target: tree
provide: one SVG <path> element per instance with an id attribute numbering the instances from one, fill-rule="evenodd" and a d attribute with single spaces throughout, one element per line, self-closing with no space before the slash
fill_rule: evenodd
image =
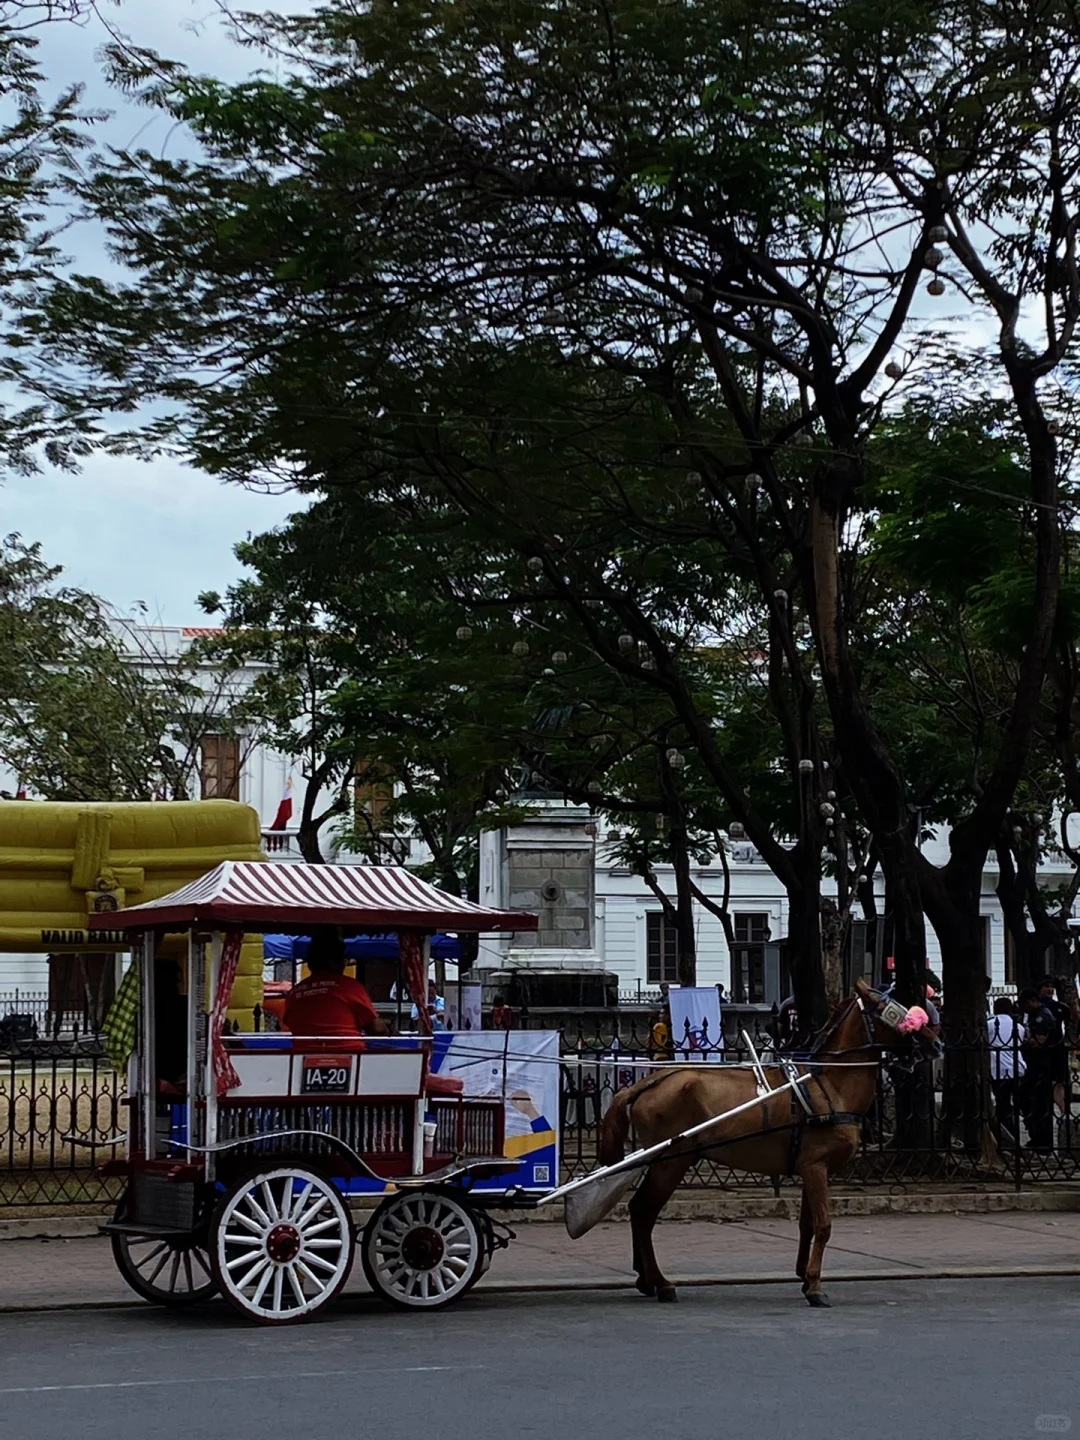
<path id="1" fill-rule="evenodd" d="M 200 667 L 196 653 L 178 656 L 162 654 L 134 623 L 115 617 L 98 597 L 60 583 L 62 570 L 47 563 L 40 548 L 11 535 L 0 544 L 0 761 L 30 791 L 41 798 L 57 800 L 189 799 L 197 776 L 202 736 L 210 732 L 239 734 L 233 714 L 238 679 L 230 669 Z"/>
<path id="2" fill-rule="evenodd" d="M 627 392 L 650 399 L 669 435 L 657 486 L 715 511 L 714 552 L 742 555 L 746 577 L 787 655 L 798 741 L 819 776 L 798 628 L 808 624 L 843 775 L 878 852 L 896 927 L 897 976 L 907 999 L 917 999 L 925 955 L 924 906 L 943 944 L 950 1034 L 977 1025 L 982 998 L 977 902 L 983 865 L 1023 775 L 1052 645 L 1061 579 L 1061 463 L 1053 382 L 1069 356 L 1080 306 L 1074 206 L 1080 127 L 1072 92 L 1079 21 L 1056 0 L 965 0 L 881 7 L 857 0 L 813 12 L 768 1 L 754 8 L 539 5 L 524 13 L 496 2 L 413 4 L 328 5 L 311 17 L 255 21 L 249 35 L 293 61 L 285 80 L 233 86 L 128 64 L 125 77 L 194 128 L 208 154 L 200 165 L 137 154 L 101 163 L 83 194 L 112 227 L 119 255 L 138 273 L 134 287 L 91 280 L 60 286 L 34 328 L 48 332 L 53 357 L 90 359 L 93 391 L 42 379 L 42 391 L 68 414 L 84 416 L 91 400 L 122 409 L 152 394 L 179 404 L 139 445 L 175 438 L 199 464 L 246 483 L 274 473 L 311 486 L 430 484 L 542 564 L 545 579 L 603 656 L 630 673 L 563 579 L 565 550 L 536 502 L 544 446 L 522 444 L 543 402 L 567 449 L 593 383 L 590 434 L 628 418 Z M 918 851 L 909 779 L 867 692 L 860 524 L 874 506 L 869 445 L 890 398 L 882 375 L 908 386 L 941 351 L 920 344 L 917 297 L 925 274 L 933 297 L 952 291 L 997 333 L 989 384 L 1006 401 L 1023 449 L 1026 586 L 1018 614 L 1023 638 L 995 754 L 972 808 L 952 827 L 950 863 L 937 870 Z M 654 617 L 629 601 L 618 547 L 588 583 L 656 664 L 656 677 L 715 774 L 717 757 Z M 749 813 L 744 823 L 771 864 L 788 866 L 813 969 L 821 845 L 785 857 Z M 608 502 L 624 478 L 619 468 L 579 519 L 626 530 L 628 517 Z M 580 408 L 552 412 L 552 390 L 575 367 Z M 750 524 L 749 494 L 760 494 L 766 525 Z M 508 416 L 519 420 L 509 445 L 493 447 Z"/>
<path id="3" fill-rule="evenodd" d="M 453 594 L 454 577 L 474 574 L 484 561 L 484 550 L 444 511 L 411 511 L 337 492 L 291 518 L 288 525 L 236 547 L 250 573 L 222 597 L 204 596 L 208 610 L 225 609 L 225 632 L 211 641 L 212 653 L 259 663 L 264 668 L 246 696 L 244 712 L 261 723 L 275 748 L 300 761 L 306 781 L 297 839 L 307 862 L 321 860 L 320 831 L 333 824 L 340 842 L 376 861 L 404 861 L 410 831 L 417 834 L 430 853 L 430 876 L 453 895 L 476 895 L 476 834 L 504 817 L 507 774 L 519 754 L 528 719 L 519 672 L 500 651 L 498 620 L 473 627 Z M 358 778 L 384 788 L 378 821 L 352 798 Z"/>
<path id="4" fill-rule="evenodd" d="M 8 102 L 0 129 L 0 172 L 5 178 L 0 190 L 0 376 L 19 387 L 27 373 L 25 342 L 15 321 L 22 304 L 31 303 L 63 259 L 56 241 L 68 218 L 57 208 L 64 198 L 59 192 L 60 180 L 73 174 L 89 142 L 88 126 L 101 116 L 81 109 L 81 86 L 69 85 L 51 102 L 44 97 L 46 81 L 36 60 L 37 31 L 51 21 L 80 19 L 91 7 L 82 0 L 0 0 L 0 91 Z M 40 447 L 56 463 L 86 451 L 83 420 L 72 416 L 64 418 L 49 406 L 36 402 L 16 408 L 0 407 L 0 465 L 22 471 L 35 469 Z"/>

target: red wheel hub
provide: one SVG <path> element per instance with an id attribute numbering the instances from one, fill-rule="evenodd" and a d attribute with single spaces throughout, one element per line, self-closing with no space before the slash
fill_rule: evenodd
<path id="1" fill-rule="evenodd" d="M 401 1244 L 401 1255 L 408 1265 L 415 1270 L 428 1270 L 434 1268 L 443 1258 L 445 1251 L 445 1243 L 441 1233 L 429 1226 L 418 1226 L 408 1232 Z"/>
<path id="2" fill-rule="evenodd" d="M 277 1263 L 288 1263 L 297 1257 L 301 1247 L 301 1238 L 298 1230 L 292 1225 L 283 1223 L 275 1226 L 267 1236 L 266 1249 L 270 1259 Z"/>

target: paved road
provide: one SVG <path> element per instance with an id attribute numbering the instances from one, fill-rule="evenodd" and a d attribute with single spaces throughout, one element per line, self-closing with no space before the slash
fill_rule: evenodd
<path id="1" fill-rule="evenodd" d="M 0 1436 L 32 1440 L 186 1440 L 207 1435 L 219 1440 L 338 1440 L 502 1440 L 508 1436 L 606 1440 L 671 1435 L 697 1440 L 863 1440 L 1015 1440 L 1063 1430 L 1038 1417 L 1067 1417 L 1080 1432 L 1080 1389 L 1075 1338 L 1080 1331 L 1080 1280 L 849 1284 L 837 1288 L 832 1311 L 811 1311 L 796 1293 L 769 1287 L 687 1290 L 674 1308 L 612 1292 L 524 1295 L 475 1294 L 457 1309 L 433 1316 L 391 1313 L 368 1297 L 356 1297 L 318 1325 L 277 1330 L 250 1328 L 219 1305 L 181 1316 L 156 1310 L 59 1313 L 0 1317 Z"/>

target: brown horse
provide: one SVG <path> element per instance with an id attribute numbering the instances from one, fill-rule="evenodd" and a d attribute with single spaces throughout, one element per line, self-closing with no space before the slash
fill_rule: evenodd
<path id="1" fill-rule="evenodd" d="M 649 1165 L 629 1204 L 638 1291 L 663 1301 L 677 1300 L 676 1289 L 657 1266 L 652 1233 L 659 1214 L 695 1159 L 706 1153 L 735 1169 L 770 1176 L 796 1174 L 802 1179 L 799 1252 L 795 1272 L 812 1307 L 830 1304 L 821 1287 L 822 1258 L 831 1233 L 828 1179 L 854 1156 L 860 1144 L 862 1119 L 874 1103 L 882 1049 L 906 1052 L 914 1058 L 941 1051 L 937 1040 L 917 1030 L 902 1034 L 897 1028 L 908 1012 L 859 981 L 854 994 L 838 1006 L 802 1061 L 794 1061 L 794 1073 L 813 1076 L 800 1087 L 808 1106 L 804 1107 L 791 1090 L 761 1097 L 760 1104 L 667 1152 Z M 693 1126 L 755 1099 L 759 1084 L 752 1069 L 696 1064 L 655 1073 L 618 1093 L 602 1123 L 598 1149 L 602 1165 L 622 1160 L 631 1119 L 642 1148 L 679 1136 Z M 778 1064 L 764 1067 L 769 1086 L 782 1086 L 789 1077 Z"/>

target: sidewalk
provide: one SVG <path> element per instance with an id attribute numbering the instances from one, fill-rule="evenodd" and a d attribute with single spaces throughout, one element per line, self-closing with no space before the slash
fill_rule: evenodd
<path id="1" fill-rule="evenodd" d="M 1025 1274 L 1080 1274 L 1080 1212 L 848 1217 L 836 1220 L 824 1263 L 826 1280 Z M 673 1279 L 687 1283 L 794 1283 L 793 1272 L 797 1246 L 797 1224 L 782 1218 L 720 1223 L 706 1220 L 660 1222 L 655 1236 L 659 1263 Z M 0 1249 L 0 1311 L 139 1303 L 114 1268 L 108 1239 L 90 1238 L 8 1241 Z M 561 1225 L 522 1225 L 508 1250 L 496 1254 L 483 1287 L 508 1289 L 616 1288 L 631 1284 L 629 1225 L 603 1224 L 579 1241 L 570 1241 Z M 359 1293 L 367 1289 L 358 1259 L 347 1288 Z"/>

